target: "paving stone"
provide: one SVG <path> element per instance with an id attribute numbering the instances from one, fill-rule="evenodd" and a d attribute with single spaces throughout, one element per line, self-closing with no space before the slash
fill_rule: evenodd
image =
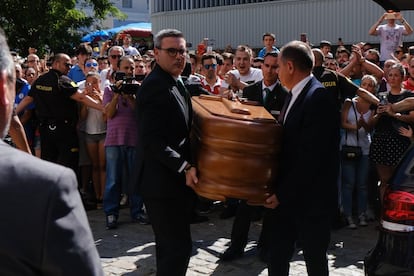
<path id="1" fill-rule="evenodd" d="M 102 210 L 94 210 L 87 213 L 105 274 L 109 276 L 124 275 L 155 276 L 156 272 L 155 257 L 155 246 L 154 237 L 151 226 L 130 223 L 129 209 L 121 209 L 118 230 L 105 230 L 105 217 Z M 191 226 L 193 242 L 193 253 L 186 276 L 202 276 L 207 275 L 222 276 L 252 276 L 256 275 L 267 276 L 267 266 L 257 257 L 257 242 L 261 229 L 261 222 L 252 223 L 249 234 L 249 241 L 243 257 L 232 262 L 220 263 L 218 257 L 219 253 L 223 252 L 229 247 L 233 218 L 223 220 L 218 218 L 221 211 L 218 207 L 208 214 L 210 221 Z M 377 238 L 376 223 L 370 223 L 369 227 L 360 227 L 356 230 L 342 229 L 333 231 L 331 244 L 328 253 L 330 276 L 363 276 L 363 260 L 367 252 L 375 245 Z M 290 276 L 306 276 L 306 268 L 302 253 L 299 251 L 294 254 L 291 264 Z"/>

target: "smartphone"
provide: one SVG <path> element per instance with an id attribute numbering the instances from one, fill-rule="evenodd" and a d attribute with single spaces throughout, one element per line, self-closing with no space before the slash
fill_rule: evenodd
<path id="1" fill-rule="evenodd" d="M 380 105 L 387 105 L 388 103 L 388 92 L 382 92 L 378 93 L 378 96 L 380 100 Z"/>
<path id="2" fill-rule="evenodd" d="M 409 55 L 414 55 L 414 49 L 410 49 L 409 51 Z"/>
<path id="3" fill-rule="evenodd" d="M 396 14 L 394 13 L 387 13 L 385 19 L 396 19 Z"/>

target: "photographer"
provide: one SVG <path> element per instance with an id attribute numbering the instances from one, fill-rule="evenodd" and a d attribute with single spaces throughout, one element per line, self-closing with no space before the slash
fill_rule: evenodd
<path id="1" fill-rule="evenodd" d="M 392 58 L 392 55 L 399 45 L 402 45 L 402 36 L 410 35 L 413 31 L 412 27 L 408 23 L 403 17 L 400 12 L 387 11 L 389 12 L 383 14 L 379 19 L 369 30 L 369 34 L 375 36 L 380 36 L 380 54 L 381 52 L 380 60 L 381 68 L 386 60 Z M 402 25 L 395 24 L 396 20 L 400 21 Z M 387 24 L 379 25 L 385 20 L 387 20 Z"/>
<path id="2" fill-rule="evenodd" d="M 137 125 L 135 117 L 135 95 L 138 85 L 133 83 L 135 70 L 134 61 L 130 56 L 124 56 L 119 59 L 118 64 L 118 70 L 115 75 L 115 83 L 105 88 L 103 102 L 107 115 L 107 133 L 105 141 L 106 165 L 106 182 L 104 194 L 103 206 L 106 217 L 106 225 L 107 229 L 113 229 L 117 227 L 117 222 L 119 214 L 119 204 L 122 188 L 122 183 L 130 183 L 129 179 L 134 162 L 137 137 Z M 143 224 L 148 224 L 147 219 L 142 210 L 142 199 L 131 188 L 127 188 L 130 209 L 131 221 Z"/>

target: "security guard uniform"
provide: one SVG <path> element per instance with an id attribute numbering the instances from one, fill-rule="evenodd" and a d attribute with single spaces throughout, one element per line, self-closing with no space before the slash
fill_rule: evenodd
<path id="1" fill-rule="evenodd" d="M 41 76 L 34 82 L 28 95 L 33 97 L 36 107 L 36 113 L 40 123 L 41 153 L 41 158 L 56 163 L 72 168 L 76 172 L 78 166 L 79 150 L 76 127 L 78 119 L 78 115 L 77 102 L 70 98 L 74 93 L 77 93 L 78 87 L 72 80 L 57 70 L 51 69 L 49 72 Z"/>
<path id="2" fill-rule="evenodd" d="M 346 98 L 351 98 L 355 97 L 356 93 L 359 88 L 358 86 L 344 76 L 332 70 L 326 68 L 322 66 L 318 66 L 313 68 L 313 74 L 331 94 L 335 103 L 337 104 L 339 112 Z"/>

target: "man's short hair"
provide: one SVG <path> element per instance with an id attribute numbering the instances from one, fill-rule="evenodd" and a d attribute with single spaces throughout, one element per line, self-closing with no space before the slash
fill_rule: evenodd
<path id="1" fill-rule="evenodd" d="M 221 54 L 217 53 L 215 53 L 216 59 L 218 65 L 222 65 L 224 64 L 224 60 Z"/>
<path id="2" fill-rule="evenodd" d="M 75 55 L 81 55 L 79 54 L 88 55 L 92 55 L 93 51 L 91 46 L 85 43 L 81 43 L 76 50 Z"/>
<path id="3" fill-rule="evenodd" d="M 279 53 L 276 51 L 269 51 L 271 52 L 267 52 L 264 56 L 265 57 L 261 59 L 264 61 L 264 58 L 268 57 L 266 56 L 278 57 Z"/>
<path id="4" fill-rule="evenodd" d="M 275 34 L 268 32 L 267 32 L 263 34 L 262 39 L 263 41 L 267 35 L 268 36 L 272 37 L 273 41 L 274 40 L 276 39 Z"/>
<path id="5" fill-rule="evenodd" d="M 178 30 L 174 29 L 165 29 L 161 30 L 155 35 L 154 40 L 154 47 L 158 49 L 162 48 L 161 47 L 162 40 L 167 37 L 171 37 L 184 38 L 184 36 L 182 32 Z"/>
<path id="6" fill-rule="evenodd" d="M 338 55 L 340 53 L 344 53 L 344 52 L 348 54 L 349 57 L 350 55 L 350 51 L 346 48 L 343 46 L 339 46 L 336 51 L 336 55 Z"/>
<path id="7" fill-rule="evenodd" d="M 239 45 L 236 50 L 237 53 L 237 51 L 241 52 L 245 52 L 251 57 L 253 56 L 253 52 L 251 48 L 245 45 Z"/>
<path id="8" fill-rule="evenodd" d="M 283 62 L 291 61 L 297 69 L 303 72 L 311 72 L 314 64 L 314 57 L 310 46 L 306 43 L 299 41 L 295 40 L 290 42 L 283 46 L 281 51 L 279 55 Z"/>
<path id="9" fill-rule="evenodd" d="M 7 74 L 7 78 L 10 83 L 14 83 L 14 76 L 15 66 L 12 55 L 10 53 L 9 47 L 7 43 L 6 37 L 4 31 L 0 27 L 0 71 L 4 71 L 5 70 Z"/>
<path id="10" fill-rule="evenodd" d="M 331 42 L 326 40 L 322 40 L 320 43 L 320 48 L 323 48 L 321 47 L 327 46 L 331 47 Z"/>
<path id="11" fill-rule="evenodd" d="M 202 55 L 201 60 L 201 64 L 203 64 L 204 60 L 213 59 L 217 62 L 217 59 L 215 54 L 210 53 L 206 53 Z"/>
<path id="12" fill-rule="evenodd" d="M 229 52 L 225 52 L 220 55 L 223 57 L 223 60 L 230 60 L 233 65 L 234 54 Z"/>

